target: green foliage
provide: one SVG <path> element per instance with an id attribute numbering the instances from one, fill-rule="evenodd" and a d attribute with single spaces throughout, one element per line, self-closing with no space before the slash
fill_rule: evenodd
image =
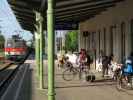
<path id="1" fill-rule="evenodd" d="M 4 36 L 0 33 L 0 48 L 1 50 L 4 45 L 5 41 L 5 40 Z"/>
<path id="2" fill-rule="evenodd" d="M 5 40 L 4 36 L 0 33 L 0 56 L 4 56 L 4 51 L 3 51 Z"/>
<path id="3" fill-rule="evenodd" d="M 3 42 L 4 44 L 5 38 L 4 37 L 0 32 L 0 42 Z"/>
<path id="4" fill-rule="evenodd" d="M 76 51 L 78 50 L 78 32 L 76 31 L 69 31 L 66 35 L 65 46 L 65 50 L 68 51 L 73 51 L 71 52 Z"/>

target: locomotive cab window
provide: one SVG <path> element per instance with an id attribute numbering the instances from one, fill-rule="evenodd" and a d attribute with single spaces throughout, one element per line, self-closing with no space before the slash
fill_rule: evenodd
<path id="1" fill-rule="evenodd" d="M 13 41 L 9 40 L 8 40 L 5 46 L 6 47 L 13 47 Z"/>
<path id="2" fill-rule="evenodd" d="M 24 45 L 22 41 L 20 41 L 16 43 L 15 46 L 16 47 L 23 47 Z"/>
<path id="3" fill-rule="evenodd" d="M 8 42 L 7 47 L 11 47 L 11 43 L 9 43 Z"/>

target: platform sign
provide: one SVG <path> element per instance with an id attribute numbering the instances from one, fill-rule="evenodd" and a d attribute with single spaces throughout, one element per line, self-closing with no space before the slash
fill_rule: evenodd
<path id="1" fill-rule="evenodd" d="M 78 23 L 72 23 L 68 22 L 70 23 L 56 23 L 55 25 L 55 29 L 58 30 L 78 30 Z"/>

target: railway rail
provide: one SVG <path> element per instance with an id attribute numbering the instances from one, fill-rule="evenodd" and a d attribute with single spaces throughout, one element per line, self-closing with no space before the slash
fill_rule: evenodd
<path id="1" fill-rule="evenodd" d="M 17 65 L 13 65 L 13 63 L 10 64 L 2 69 L 1 71 L 0 69 L 0 97 L 6 89 L 6 88 L 12 79 L 15 74 L 14 75 L 16 68 L 17 70 Z"/>
<path id="2" fill-rule="evenodd" d="M 28 57 L 30 54 L 31 53 L 26 53 L 28 54 L 24 56 L 26 57 L 20 61 L 22 62 L 16 62 L 18 63 L 12 62 L 10 63 L 6 66 L 1 69 L 0 70 L 0 99 L 6 90 L 7 92 L 7 89 L 9 85 L 17 74 L 17 73 L 22 65 L 23 65 L 25 61 Z"/>

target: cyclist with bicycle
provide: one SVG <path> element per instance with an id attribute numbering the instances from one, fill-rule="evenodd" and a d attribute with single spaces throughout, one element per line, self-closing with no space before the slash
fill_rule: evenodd
<path id="1" fill-rule="evenodd" d="M 60 58 L 58 60 L 58 66 L 59 68 L 63 68 L 65 63 L 68 58 L 66 57 L 64 56 L 66 55 L 64 55 L 60 56 Z"/>
<path id="2" fill-rule="evenodd" d="M 127 80 L 128 85 L 130 85 L 129 75 L 130 76 L 132 76 L 133 74 L 133 51 L 127 59 L 126 59 L 122 69 L 122 74 L 124 75 L 126 82 Z"/>
<path id="3" fill-rule="evenodd" d="M 87 61 L 87 57 L 86 50 L 85 49 L 81 49 L 79 56 L 79 64 L 85 64 Z"/>

